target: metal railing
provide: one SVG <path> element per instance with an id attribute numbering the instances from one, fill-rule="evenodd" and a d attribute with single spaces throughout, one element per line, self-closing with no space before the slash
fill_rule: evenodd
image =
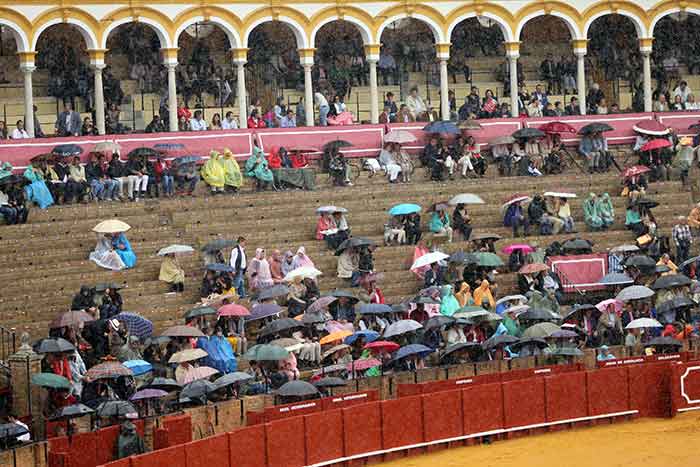
<path id="1" fill-rule="evenodd" d="M 10 329 L 0 326 L 0 362 L 6 362 L 8 357 L 16 352 L 16 333 L 14 329 Z"/>

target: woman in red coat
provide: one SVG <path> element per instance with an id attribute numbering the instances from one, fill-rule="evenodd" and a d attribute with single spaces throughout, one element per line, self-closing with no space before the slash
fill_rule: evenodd
<path id="1" fill-rule="evenodd" d="M 247 124 L 248 128 L 266 128 L 266 125 L 263 119 L 259 117 L 257 109 L 253 109 L 249 117 L 248 116 Z"/>

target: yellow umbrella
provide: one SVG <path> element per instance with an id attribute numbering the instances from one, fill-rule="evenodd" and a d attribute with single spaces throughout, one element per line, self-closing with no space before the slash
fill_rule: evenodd
<path id="1" fill-rule="evenodd" d="M 116 219 L 111 219 L 109 220 L 103 221 L 96 225 L 93 229 L 94 232 L 101 233 L 119 233 L 128 231 L 131 227 L 124 222 Z"/>
<path id="2" fill-rule="evenodd" d="M 187 349 L 177 352 L 171 356 L 168 363 L 180 363 L 192 361 L 208 356 L 207 352 L 203 350 L 198 348 L 192 349 Z"/>
<path id="3" fill-rule="evenodd" d="M 337 331 L 330 334 L 324 337 L 319 341 L 321 345 L 327 344 L 338 341 L 342 340 L 347 337 L 353 334 L 353 332 L 345 330 Z"/>

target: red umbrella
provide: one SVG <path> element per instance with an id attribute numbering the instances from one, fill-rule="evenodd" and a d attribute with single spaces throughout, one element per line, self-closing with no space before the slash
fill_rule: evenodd
<path id="1" fill-rule="evenodd" d="M 347 363 L 347 367 L 348 371 L 363 371 L 377 366 L 381 366 L 382 362 L 377 359 L 369 358 L 371 359 L 362 359 L 356 360 L 348 364 Z"/>
<path id="2" fill-rule="evenodd" d="M 660 139 L 654 139 L 648 142 L 641 147 L 640 151 L 649 151 L 662 148 L 671 147 L 672 143 L 666 139 L 658 138 Z"/>
<path id="3" fill-rule="evenodd" d="M 648 135 L 657 136 L 661 136 L 669 134 L 669 130 L 667 127 L 655 120 L 644 120 L 637 123 L 633 126 L 634 131 L 644 134 Z"/>
<path id="4" fill-rule="evenodd" d="M 545 133 L 549 134 L 572 133 L 576 134 L 576 129 L 570 125 L 563 122 L 556 121 L 552 122 L 546 124 L 539 127 L 539 130 Z"/>
<path id="5" fill-rule="evenodd" d="M 234 304 L 228 304 L 219 308 L 218 312 L 218 316 L 231 317 L 241 317 L 250 315 L 250 311 L 242 305 Z"/>
<path id="6" fill-rule="evenodd" d="M 386 341 L 375 341 L 365 345 L 363 348 L 368 349 L 379 351 L 393 352 L 399 349 L 400 345 L 394 342 Z"/>
<path id="7" fill-rule="evenodd" d="M 635 165 L 624 170 L 621 175 L 624 178 L 630 178 L 638 176 L 651 170 L 648 167 L 640 165 Z"/>

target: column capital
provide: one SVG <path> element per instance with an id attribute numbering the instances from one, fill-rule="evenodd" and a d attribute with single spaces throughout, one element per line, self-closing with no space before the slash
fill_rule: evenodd
<path id="1" fill-rule="evenodd" d="M 364 44 L 364 50 L 367 61 L 378 61 L 379 59 L 381 44 Z"/>
<path id="2" fill-rule="evenodd" d="M 90 61 L 92 65 L 101 63 L 104 64 L 105 54 L 107 51 L 107 49 L 88 49 L 87 51 L 89 55 Z"/>
<path id="3" fill-rule="evenodd" d="M 314 57 L 316 50 L 315 48 L 300 48 L 298 50 L 301 64 L 305 67 L 308 66 L 312 66 L 314 63 Z"/>
<path id="4" fill-rule="evenodd" d="M 31 63 L 21 63 L 20 66 L 20 70 L 24 73 L 32 73 L 36 71 L 36 67 L 33 62 Z"/>
<path id="5" fill-rule="evenodd" d="M 178 61 L 178 48 L 161 48 L 164 63 L 166 66 L 172 64 L 177 65 Z"/>
<path id="6" fill-rule="evenodd" d="M 436 43 L 435 46 L 436 53 L 437 57 L 441 60 L 448 60 L 450 55 L 450 51 L 451 43 Z"/>
<path id="7" fill-rule="evenodd" d="M 519 51 L 521 42 L 519 41 L 515 41 L 511 42 L 504 42 L 505 52 L 506 50 L 506 56 L 509 57 L 519 58 Z"/>
<path id="8" fill-rule="evenodd" d="M 574 52 L 574 54 L 578 55 L 581 54 L 585 55 L 587 52 L 587 46 L 588 40 L 586 39 L 575 39 L 571 41 Z"/>
<path id="9" fill-rule="evenodd" d="M 175 71 L 178 65 L 178 62 L 176 61 L 174 62 L 168 62 L 164 63 L 164 66 L 170 71 Z"/>
<path id="10" fill-rule="evenodd" d="M 247 48 L 231 48 L 230 51 L 233 62 L 237 65 L 241 63 L 243 64 L 247 63 L 247 56 L 249 49 Z"/>
<path id="11" fill-rule="evenodd" d="M 18 52 L 17 54 L 20 60 L 20 66 L 25 66 L 23 65 L 34 67 L 35 57 L 37 53 L 38 52 Z"/>
<path id="12" fill-rule="evenodd" d="M 650 38 L 640 38 L 639 41 L 640 51 L 643 53 L 651 53 L 653 45 L 654 38 L 652 37 L 648 37 Z"/>

